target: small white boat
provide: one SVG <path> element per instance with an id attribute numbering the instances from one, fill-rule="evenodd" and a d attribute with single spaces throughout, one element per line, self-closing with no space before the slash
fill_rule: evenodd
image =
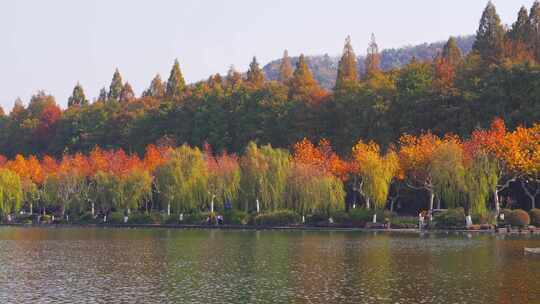
<path id="1" fill-rule="evenodd" d="M 533 254 L 540 255 L 540 248 L 524 248 L 525 255 L 526 254 Z"/>

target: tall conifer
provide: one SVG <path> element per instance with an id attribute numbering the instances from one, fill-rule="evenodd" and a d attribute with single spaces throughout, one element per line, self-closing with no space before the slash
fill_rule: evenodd
<path id="1" fill-rule="evenodd" d="M 110 100 L 118 101 L 123 87 L 123 83 L 122 78 L 118 69 L 116 69 L 111 82 L 107 98 Z"/>
<path id="2" fill-rule="evenodd" d="M 278 78 L 279 81 L 284 83 L 291 79 L 293 75 L 293 70 L 290 58 L 288 55 L 288 51 L 286 50 L 285 50 L 281 61 Z"/>
<path id="3" fill-rule="evenodd" d="M 132 86 L 127 82 L 126 82 L 122 89 L 121 93 L 119 98 L 120 102 L 126 103 L 131 101 L 135 99 L 135 95 Z"/>
<path id="4" fill-rule="evenodd" d="M 353 50 L 351 42 L 350 36 L 348 36 L 345 41 L 345 43 L 342 56 L 339 62 L 335 90 L 338 91 L 344 88 L 356 83 L 358 81 L 356 56 Z"/>
<path id="5" fill-rule="evenodd" d="M 527 39 L 529 42 L 530 48 L 537 62 L 540 62 L 540 1 L 535 1 L 531 9 L 529 16 L 529 33 Z"/>
<path id="6" fill-rule="evenodd" d="M 250 64 L 249 69 L 247 73 L 247 80 L 252 86 L 257 87 L 261 87 L 264 83 L 265 79 L 264 74 L 258 63 L 255 56 L 253 59 L 251 63 Z"/>
<path id="7" fill-rule="evenodd" d="M 446 44 L 444 45 L 442 53 L 442 56 L 445 61 L 453 66 L 457 65 L 461 60 L 462 59 L 462 55 L 461 51 L 458 46 L 457 43 L 456 39 L 454 37 L 450 37 Z"/>
<path id="8" fill-rule="evenodd" d="M 368 49 L 367 50 L 367 55 L 365 60 L 366 76 L 368 76 L 372 75 L 381 71 L 380 63 L 381 63 L 380 55 L 379 50 L 378 44 L 376 43 L 376 39 L 374 34 L 372 34 Z"/>
<path id="9" fill-rule="evenodd" d="M 315 89 L 320 89 L 310 70 L 303 54 L 301 54 L 298 61 L 297 65 L 290 83 L 290 93 L 291 99 L 296 100 L 305 100 L 310 98 Z"/>
<path id="10" fill-rule="evenodd" d="M 150 85 L 147 89 L 143 94 L 143 97 L 152 97 L 161 98 L 165 96 L 165 86 L 159 74 L 157 74 L 153 79 Z"/>
<path id="11" fill-rule="evenodd" d="M 473 50 L 477 52 L 481 57 L 482 59 L 488 63 L 498 63 L 503 59 L 504 53 L 504 45 L 505 31 L 495 7 L 491 1 L 489 1 L 482 15 L 476 35 L 476 39 L 473 45 Z"/>
<path id="12" fill-rule="evenodd" d="M 86 98 L 84 91 L 82 87 L 79 83 L 77 83 L 73 90 L 72 95 L 69 97 L 68 102 L 68 107 L 77 106 L 84 106 L 88 104 L 88 100 Z"/>
<path id="13" fill-rule="evenodd" d="M 171 70 L 169 78 L 167 82 L 166 91 L 166 97 L 177 98 L 181 97 L 184 91 L 185 87 L 185 82 L 181 72 L 179 63 L 176 58 Z"/>

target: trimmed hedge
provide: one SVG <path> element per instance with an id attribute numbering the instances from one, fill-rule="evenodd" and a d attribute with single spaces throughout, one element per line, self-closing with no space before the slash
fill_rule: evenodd
<path id="1" fill-rule="evenodd" d="M 224 224 L 229 225 L 245 225 L 247 224 L 249 220 L 249 216 L 246 212 L 242 211 L 234 210 L 226 210 L 228 211 L 224 211 L 223 216 Z"/>
<path id="2" fill-rule="evenodd" d="M 508 219 L 506 222 L 512 226 L 521 227 L 527 227 L 530 223 L 531 220 L 528 213 L 525 211 L 521 209 L 515 209 L 517 210 L 513 210 Z"/>
<path id="3" fill-rule="evenodd" d="M 254 220 L 256 225 L 265 226 L 287 226 L 297 224 L 301 222 L 301 216 L 294 212 L 289 210 L 279 210 L 273 212 L 257 215 Z"/>
<path id="4" fill-rule="evenodd" d="M 463 208 L 457 208 L 455 209 L 449 209 L 446 211 L 436 215 L 434 218 L 434 224 L 436 228 L 461 228 L 465 227 L 465 213 Z"/>
<path id="5" fill-rule="evenodd" d="M 540 227 L 540 209 L 535 208 L 535 209 L 530 210 L 529 214 L 530 216 L 531 225 L 533 225 L 537 227 Z"/>
<path id="6" fill-rule="evenodd" d="M 356 225 L 363 226 L 367 223 L 371 223 L 373 220 L 373 215 L 377 213 L 377 223 L 385 223 L 387 218 L 390 222 L 395 216 L 395 214 L 387 210 L 380 210 L 360 208 L 357 208 L 350 211 L 350 219 L 352 224 L 356 226 Z"/>

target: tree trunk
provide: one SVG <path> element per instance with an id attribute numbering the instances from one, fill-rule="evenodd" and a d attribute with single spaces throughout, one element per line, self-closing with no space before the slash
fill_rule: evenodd
<path id="1" fill-rule="evenodd" d="M 93 201 L 91 204 L 91 212 L 93 218 L 95 215 L 95 204 Z"/>
<path id="2" fill-rule="evenodd" d="M 531 192 L 529 188 L 526 186 L 524 181 L 522 181 L 521 184 L 522 187 L 527 196 L 530 198 L 531 202 L 531 209 L 535 209 L 536 208 L 535 203 L 536 196 L 540 191 L 540 189 L 536 190 L 535 192 Z"/>
<path id="3" fill-rule="evenodd" d="M 210 209 L 211 213 L 214 213 L 214 196 L 212 196 L 211 203 L 211 211 Z"/>
<path id="4" fill-rule="evenodd" d="M 370 209 L 370 201 L 369 197 L 366 197 L 365 202 L 366 200 L 366 209 Z"/>
<path id="5" fill-rule="evenodd" d="M 498 191 L 496 188 L 493 193 L 493 197 L 495 206 L 496 216 L 499 216 L 500 212 L 500 204 L 499 200 Z"/>
<path id="6" fill-rule="evenodd" d="M 430 211 L 433 210 L 434 205 L 434 201 L 435 195 L 433 191 L 434 190 L 428 190 L 429 192 L 429 209 Z"/>
<path id="7" fill-rule="evenodd" d="M 33 215 L 33 203 L 30 203 L 30 215 Z"/>
<path id="8" fill-rule="evenodd" d="M 170 216 L 171 214 L 171 208 L 170 203 L 168 203 L 167 208 L 167 215 Z"/>
<path id="9" fill-rule="evenodd" d="M 441 200 L 438 196 L 437 199 L 437 209 L 441 209 Z"/>

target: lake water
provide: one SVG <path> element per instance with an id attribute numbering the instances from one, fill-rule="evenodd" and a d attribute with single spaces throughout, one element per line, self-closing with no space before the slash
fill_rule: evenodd
<path id="1" fill-rule="evenodd" d="M 159 229 L 52 228 L 23 228 L 1 227 L 0 232 L 0 303 L 540 303 L 540 257 L 524 256 L 522 247 L 540 247 L 540 237 L 454 234 L 377 233 L 355 232 L 179 230 Z"/>

